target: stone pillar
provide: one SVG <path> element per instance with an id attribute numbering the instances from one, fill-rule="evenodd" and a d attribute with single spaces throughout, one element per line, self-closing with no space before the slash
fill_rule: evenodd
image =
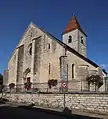
<path id="1" fill-rule="evenodd" d="M 17 62 L 16 66 L 17 68 L 16 67 L 17 71 L 17 75 L 16 82 L 19 84 L 21 84 L 23 80 L 23 72 L 24 58 L 24 45 L 23 45 L 19 47 L 18 48 L 17 55 L 18 53 L 17 58 Z"/>
<path id="2" fill-rule="evenodd" d="M 90 83 L 90 91 L 96 91 L 96 87 L 95 83 Z"/>
<path id="3" fill-rule="evenodd" d="M 34 61 L 35 49 L 35 40 L 33 40 L 32 43 L 32 51 L 31 64 L 31 82 L 34 82 Z"/>
<path id="4" fill-rule="evenodd" d="M 18 60 L 18 52 L 19 48 L 17 48 L 16 51 L 16 58 L 15 71 L 15 81 L 17 84 L 17 72 Z"/>
<path id="5" fill-rule="evenodd" d="M 79 78 L 81 82 L 81 91 L 88 91 L 89 89 L 89 87 L 87 79 L 86 79 L 88 75 L 88 65 L 80 65 L 78 69 L 79 71 L 78 72 Z"/>
<path id="6" fill-rule="evenodd" d="M 89 86 L 87 81 L 86 80 L 82 80 L 82 87 L 81 91 L 89 91 Z"/>
<path id="7" fill-rule="evenodd" d="M 67 81 L 68 79 L 68 71 L 67 60 L 67 56 L 61 56 L 60 59 L 60 68 L 61 70 L 60 71 L 61 75 L 60 76 L 62 81 Z"/>
<path id="8" fill-rule="evenodd" d="M 9 71 L 8 70 L 4 70 L 3 77 L 3 84 L 6 85 L 8 84 L 9 75 Z"/>
<path id="9" fill-rule="evenodd" d="M 68 82 L 68 67 L 67 60 L 67 56 L 61 56 L 60 59 L 60 76 L 61 80 L 60 78 L 61 82 L 65 82 L 67 86 Z M 62 91 L 67 91 L 67 88 L 65 88 L 65 89 L 61 87 Z"/>

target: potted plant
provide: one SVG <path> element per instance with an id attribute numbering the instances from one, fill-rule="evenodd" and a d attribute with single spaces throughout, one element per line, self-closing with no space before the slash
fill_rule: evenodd
<path id="1" fill-rule="evenodd" d="M 24 86 L 27 91 L 31 89 L 32 82 L 31 84 L 30 79 L 29 80 L 28 78 L 26 83 L 24 83 Z"/>
<path id="2" fill-rule="evenodd" d="M 9 85 L 10 93 L 13 88 L 14 90 L 15 84 L 14 83 L 10 83 Z"/>
<path id="3" fill-rule="evenodd" d="M 53 80 L 49 80 L 48 83 L 49 88 L 52 88 L 52 86 L 56 86 L 57 84 L 57 80 L 51 79 Z"/>

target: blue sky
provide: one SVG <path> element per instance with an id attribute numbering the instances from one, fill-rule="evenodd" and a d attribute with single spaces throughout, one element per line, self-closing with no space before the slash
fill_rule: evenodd
<path id="1" fill-rule="evenodd" d="M 3 73 L 4 69 L 7 69 L 8 60 L 12 53 L 15 47 L 22 36 L 25 30 L 31 21 L 58 38 L 61 39 L 61 34 L 65 28 L 68 22 L 73 14 L 74 13 L 79 21 L 82 27 L 86 32 L 87 36 L 88 34 L 87 41 L 87 54 L 89 58 L 98 64 L 103 66 L 107 71 L 108 69 L 108 57 L 107 53 L 108 45 L 108 1 L 106 0 L 0 0 L 0 72 Z"/>

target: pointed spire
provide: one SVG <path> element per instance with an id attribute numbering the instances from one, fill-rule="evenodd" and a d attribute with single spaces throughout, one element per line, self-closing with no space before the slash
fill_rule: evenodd
<path id="1" fill-rule="evenodd" d="M 63 33 L 63 34 L 66 33 L 67 33 L 76 29 L 78 29 L 86 35 L 84 31 L 82 29 L 75 15 L 73 15 L 68 24 L 66 28 Z"/>

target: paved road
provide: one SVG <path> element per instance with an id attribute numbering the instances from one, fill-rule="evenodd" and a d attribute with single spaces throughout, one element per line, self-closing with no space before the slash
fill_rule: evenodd
<path id="1" fill-rule="evenodd" d="M 16 106 L 12 105 L 14 106 L 7 104 L 1 104 L 0 107 L 0 119 L 95 119 L 97 118 L 93 118 L 77 115 L 72 115 L 68 116 L 67 114 L 67 116 L 60 112 L 49 111 L 43 110 L 45 109 L 31 108 L 23 106 Z"/>

